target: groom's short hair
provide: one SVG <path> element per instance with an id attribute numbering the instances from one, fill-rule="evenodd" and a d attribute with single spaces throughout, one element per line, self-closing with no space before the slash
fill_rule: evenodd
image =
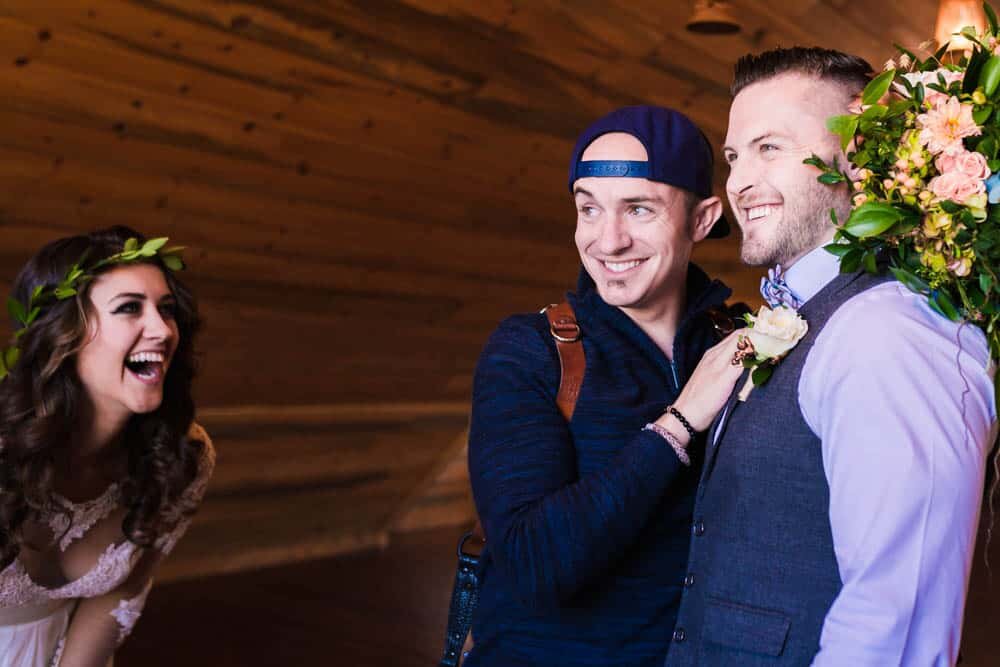
<path id="1" fill-rule="evenodd" d="M 740 58 L 735 65 L 734 78 L 730 91 L 733 98 L 744 88 L 754 83 L 788 72 L 797 72 L 840 83 L 851 89 L 852 94 L 859 92 L 866 86 L 871 77 L 872 69 L 868 62 L 859 57 L 834 50 L 815 47 L 776 48 L 759 54 L 748 54 Z"/>

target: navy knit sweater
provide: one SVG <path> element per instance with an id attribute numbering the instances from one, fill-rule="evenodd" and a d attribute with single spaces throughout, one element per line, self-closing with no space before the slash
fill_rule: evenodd
<path id="1" fill-rule="evenodd" d="M 520 665 L 663 665 L 675 621 L 687 559 L 691 516 L 701 457 L 700 442 L 692 446 L 693 466 L 685 468 L 662 437 L 641 428 L 660 416 L 716 336 L 704 310 L 722 304 L 731 291 L 692 265 L 688 277 L 687 307 L 678 330 L 671 361 L 623 311 L 605 304 L 585 273 L 575 295 L 568 295 L 582 330 L 587 367 L 574 416 L 568 425 L 554 404 L 561 372 L 558 357 L 544 314 L 520 315 L 506 319 L 489 339 L 476 370 L 470 431 L 469 468 L 475 501 L 488 541 L 483 557 L 481 598 L 473 622 L 474 647 L 466 667 L 516 667 Z"/>

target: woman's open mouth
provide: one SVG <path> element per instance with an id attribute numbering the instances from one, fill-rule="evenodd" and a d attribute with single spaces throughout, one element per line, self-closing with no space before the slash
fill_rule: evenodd
<path id="1" fill-rule="evenodd" d="M 125 363 L 126 369 L 135 377 L 140 381 L 146 384 L 156 384 L 162 381 L 165 373 L 164 354 L 160 352 L 142 352 L 133 354 L 126 358 Z"/>

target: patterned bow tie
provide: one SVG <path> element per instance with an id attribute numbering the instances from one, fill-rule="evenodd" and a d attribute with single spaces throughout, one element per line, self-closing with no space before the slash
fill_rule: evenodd
<path id="1" fill-rule="evenodd" d="M 787 284 L 782 276 L 782 269 L 780 265 L 776 265 L 774 269 L 769 269 L 767 277 L 761 279 L 760 291 L 762 296 L 771 308 L 783 306 L 796 310 L 804 304 L 802 300 Z"/>

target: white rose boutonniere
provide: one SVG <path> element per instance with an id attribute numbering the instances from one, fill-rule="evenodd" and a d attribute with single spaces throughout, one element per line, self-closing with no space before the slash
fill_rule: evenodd
<path id="1" fill-rule="evenodd" d="M 739 349 L 733 361 L 753 370 L 748 381 L 739 394 L 739 399 L 745 401 L 753 387 L 763 385 L 770 377 L 775 367 L 786 354 L 798 344 L 808 331 L 808 324 L 794 309 L 783 306 L 772 308 L 763 305 L 755 316 L 748 314 L 743 317 L 749 326 L 745 334 L 740 338 Z"/>

